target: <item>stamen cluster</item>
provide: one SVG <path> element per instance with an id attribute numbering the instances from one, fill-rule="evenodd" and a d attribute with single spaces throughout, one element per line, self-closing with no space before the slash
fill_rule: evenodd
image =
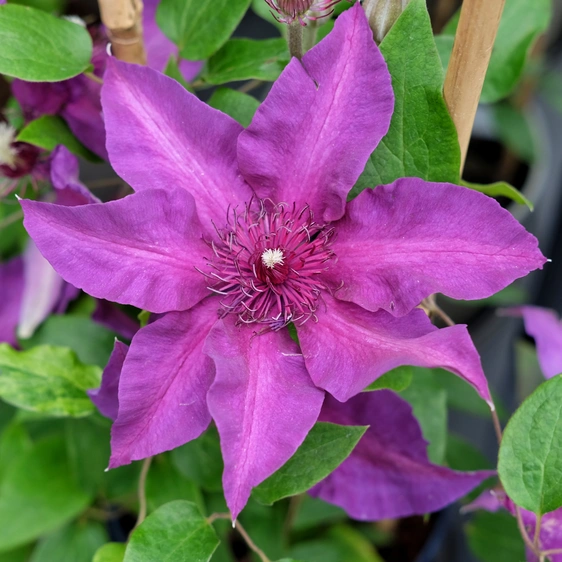
<path id="1" fill-rule="evenodd" d="M 272 14 L 280 23 L 290 24 L 298 20 L 301 25 L 306 26 L 309 20 L 315 20 L 329 16 L 333 13 L 333 7 L 341 0 L 265 0 L 267 3 L 278 15 Z"/>
<path id="2" fill-rule="evenodd" d="M 308 205 L 299 211 L 283 203 L 271 206 L 271 210 L 266 209 L 267 202 L 253 202 L 246 206 L 243 215 L 231 210 L 227 221 L 228 227 L 223 230 L 217 229 L 219 242 L 210 242 L 215 257 L 209 261 L 210 271 L 204 275 L 214 282 L 207 288 L 222 296 L 220 315 L 236 314 L 241 323 L 263 323 L 273 330 L 279 329 L 291 322 L 303 323 L 314 316 L 321 290 L 328 290 L 319 278 L 334 256 L 329 244 L 333 234 L 333 228 L 315 223 Z"/>

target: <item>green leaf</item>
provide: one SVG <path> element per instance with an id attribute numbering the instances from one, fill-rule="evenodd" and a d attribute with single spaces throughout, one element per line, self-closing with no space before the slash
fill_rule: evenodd
<path id="1" fill-rule="evenodd" d="M 347 458 L 367 429 L 365 426 L 342 426 L 329 423 L 319 422 L 313 427 L 302 444 L 285 465 L 253 490 L 253 495 L 259 502 L 269 505 L 283 498 L 305 492 L 332 472 Z"/>
<path id="2" fill-rule="evenodd" d="M 185 79 L 182 74 L 179 67 L 177 58 L 172 55 L 168 61 L 164 73 L 178 82 L 185 88 L 193 93 L 193 90 L 190 85 Z"/>
<path id="3" fill-rule="evenodd" d="M 113 349 L 116 334 L 87 317 L 75 315 L 51 315 L 39 328 L 32 337 L 26 340 L 21 340 L 20 344 L 23 349 L 29 349 L 41 345 L 48 345 L 64 347 L 72 349 L 82 363 L 97 366 L 104 368 L 108 361 Z"/>
<path id="4" fill-rule="evenodd" d="M 146 495 L 149 512 L 156 510 L 159 507 L 173 500 L 187 500 L 196 504 L 202 511 L 204 508 L 204 501 L 200 490 L 194 482 L 184 477 L 173 465 L 169 455 L 158 455 L 153 461 L 147 476 L 146 489 Z"/>
<path id="5" fill-rule="evenodd" d="M 3 552 L 0 552 L 0 562 L 29 562 L 30 556 L 33 549 L 33 545 L 29 544 L 18 548 Z"/>
<path id="6" fill-rule="evenodd" d="M 202 488 L 207 491 L 222 491 L 222 478 L 223 464 L 218 433 L 215 427 L 212 427 L 198 438 L 172 451 L 172 460 L 179 472 L 189 479 L 195 482 Z"/>
<path id="7" fill-rule="evenodd" d="M 516 386 L 518 403 L 522 402 L 539 386 L 544 382 L 545 378 L 539 363 L 535 346 L 527 341 L 522 340 L 515 343 Z"/>
<path id="8" fill-rule="evenodd" d="M 440 384 L 432 370 L 414 367 L 414 373 L 411 385 L 401 394 L 412 406 L 413 412 L 421 427 L 424 438 L 429 441 L 428 452 L 429 459 L 436 464 L 443 464 L 447 439 L 447 393 Z"/>
<path id="9" fill-rule="evenodd" d="M 389 131 L 369 159 L 362 175 L 351 193 L 356 195 L 365 188 L 390 183 L 401 177 L 414 176 L 429 181 L 444 181 L 455 183 L 459 182 L 460 151 L 455 127 L 449 115 L 442 95 L 443 73 L 440 59 L 435 45 L 425 0 L 412 0 L 380 45 L 391 75 L 395 97 L 395 106 Z"/>
<path id="10" fill-rule="evenodd" d="M 447 441 L 446 456 L 447 465 L 453 470 L 466 471 L 475 471 L 485 469 L 491 469 L 492 465 L 480 451 L 470 443 L 463 438 L 453 433 L 449 433 Z"/>
<path id="11" fill-rule="evenodd" d="M 64 145 L 72 153 L 94 162 L 101 162 L 102 160 L 83 145 L 73 134 L 65 121 L 61 117 L 53 115 L 44 115 L 24 126 L 16 139 L 48 150 L 52 150 L 58 145 Z"/>
<path id="12" fill-rule="evenodd" d="M 493 111 L 496 128 L 499 138 L 514 154 L 527 163 L 532 164 L 535 159 L 535 139 L 527 115 L 520 109 L 507 102 L 504 102 L 493 105 Z"/>
<path id="13" fill-rule="evenodd" d="M 2 480 L 9 466 L 32 448 L 32 442 L 28 433 L 22 425 L 16 422 L 13 422 L 5 428 L 0 437 L 0 481 Z"/>
<path id="14" fill-rule="evenodd" d="M 562 375 L 558 375 L 542 384 L 517 410 L 506 427 L 500 449 L 498 467 L 499 476 L 507 494 L 516 504 L 539 515 L 552 511 L 562 506 L 562 487 L 560 483 L 560 472 L 562 464 Z"/>
<path id="15" fill-rule="evenodd" d="M 82 365 L 71 350 L 49 346 L 36 347 L 28 351 L 16 351 L 6 344 L 0 344 L 0 395 L 4 400 L 18 407 L 55 416 L 70 416 L 79 417 L 91 414 L 94 410 L 94 406 L 86 394 L 86 390 L 97 387 L 100 383 L 101 371 L 98 367 Z"/>
<path id="16" fill-rule="evenodd" d="M 264 0 L 252 0 L 252 11 L 257 15 L 277 28 L 282 35 L 286 34 L 287 25 L 276 20 L 272 13 L 271 9 Z"/>
<path id="17" fill-rule="evenodd" d="M 17 200 L 10 198 L 10 200 L 0 201 L 0 223 L 7 225 L 2 227 L 0 239 L 0 261 L 6 261 L 10 258 L 20 254 L 24 251 L 28 238 L 28 236 L 23 225 L 21 209 Z"/>
<path id="18" fill-rule="evenodd" d="M 532 211 L 534 207 L 532 202 L 526 198 L 523 194 L 514 187 L 504 181 L 496 182 L 492 184 L 485 185 L 470 183 L 463 180 L 460 184 L 468 188 L 485 194 L 491 197 L 497 197 L 501 196 L 506 197 L 519 204 L 525 205 Z"/>
<path id="19" fill-rule="evenodd" d="M 66 0 L 9 0 L 9 4 L 16 4 L 23 5 L 42 10 L 51 13 L 62 13 L 64 9 L 66 4 Z"/>
<path id="20" fill-rule="evenodd" d="M 100 548 L 96 553 L 92 561 L 93 562 L 123 562 L 124 557 L 126 548 L 126 544 L 120 543 L 107 543 Z"/>
<path id="21" fill-rule="evenodd" d="M 92 53 L 92 43 L 89 33 L 84 27 L 33 8 L 11 4 L 0 6 L 0 43 L 3 47 L 0 51 L 0 73 L 29 81 L 42 81 L 55 82 L 64 80 L 80 74 L 89 66 Z"/>
<path id="22" fill-rule="evenodd" d="M 523 562 L 526 558 L 524 544 L 517 526 L 516 520 L 511 514 L 501 511 L 490 513 L 482 511 L 477 513 L 472 520 L 466 527 L 466 532 L 470 548 L 482 562 L 496 562 L 500 561 Z"/>
<path id="23" fill-rule="evenodd" d="M 10 466 L 0 487 L 0 551 L 4 551 L 24 544 L 46 533 L 53 531 L 82 512 L 88 505 L 91 498 L 74 484 L 66 454 L 64 441 L 58 435 L 37 442 L 34 447 Z"/>
<path id="24" fill-rule="evenodd" d="M 182 560 L 189 562 L 204 562 L 209 561 L 218 544 L 218 540 L 212 527 L 202 515 L 196 505 L 187 501 L 179 500 L 164 505 L 147 517 L 145 521 L 133 531 L 125 553 L 124 562 L 174 562 Z"/>
<path id="25" fill-rule="evenodd" d="M 498 32 L 495 42 L 480 101 L 484 103 L 493 103 L 508 96 L 515 88 L 523 73 L 528 52 L 537 37 L 547 30 L 551 18 L 552 0 L 509 0 L 505 5 Z M 458 12 L 447 25 L 444 31 L 444 35 L 454 35 L 458 24 L 459 14 Z"/>
<path id="26" fill-rule="evenodd" d="M 299 532 L 323 525 L 333 524 L 347 519 L 347 513 L 341 508 L 317 498 L 313 498 L 308 495 L 304 495 L 293 524 L 293 529 Z"/>
<path id="27" fill-rule="evenodd" d="M 216 53 L 208 61 L 202 78 L 206 83 L 218 85 L 229 82 L 253 79 L 268 81 L 275 81 L 289 61 L 289 55 L 286 41 L 280 37 L 275 39 L 256 40 L 248 39 L 231 39 Z"/>
<path id="28" fill-rule="evenodd" d="M 91 562 L 94 555 L 101 545 L 107 542 L 108 538 L 106 529 L 101 523 L 89 521 L 75 523 L 61 529 L 51 535 L 40 541 L 29 562 L 48 562 L 61 561 L 84 562 Z"/>
<path id="29" fill-rule="evenodd" d="M 379 378 L 367 387 L 364 391 L 371 391 L 383 389 L 388 389 L 400 392 L 406 389 L 411 384 L 414 372 L 413 367 L 409 366 L 401 366 L 386 373 Z"/>
<path id="30" fill-rule="evenodd" d="M 252 96 L 239 91 L 227 88 L 217 88 L 211 97 L 208 102 L 210 106 L 227 114 L 240 123 L 244 127 L 248 127 L 256 111 L 259 106 L 259 102 Z"/>
<path id="31" fill-rule="evenodd" d="M 190 60 L 199 60 L 206 59 L 220 48 L 229 38 L 249 7 L 251 0 L 214 0 L 210 2 L 201 2 L 201 0 L 162 0 L 159 5 L 156 14 L 157 23 L 167 37 L 178 46 L 181 57 Z"/>

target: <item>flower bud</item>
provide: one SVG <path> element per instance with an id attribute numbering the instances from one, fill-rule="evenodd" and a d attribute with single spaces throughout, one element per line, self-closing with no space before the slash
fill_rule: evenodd
<path id="1" fill-rule="evenodd" d="M 410 0 L 364 0 L 363 5 L 376 42 L 380 44 L 384 38 L 408 4 Z"/>
<path id="2" fill-rule="evenodd" d="M 329 16 L 333 11 L 333 7 L 341 0 L 265 0 L 268 5 L 275 11 L 277 15 L 273 14 L 276 19 L 280 22 L 290 24 L 297 21 L 303 26 L 307 25 L 308 21 L 315 20 Z"/>

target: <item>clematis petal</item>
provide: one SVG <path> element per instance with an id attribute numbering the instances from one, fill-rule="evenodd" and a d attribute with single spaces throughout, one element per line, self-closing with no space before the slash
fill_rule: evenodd
<path id="1" fill-rule="evenodd" d="M 74 207 L 67 207 L 25 200 L 21 202 L 25 217 L 24 224 L 41 252 L 64 279 L 95 297 L 135 306 L 157 313 L 190 308 L 208 294 L 203 275 L 196 271 L 195 267 L 204 265 L 203 257 L 209 250 L 201 238 L 201 230 L 195 211 L 193 199 L 186 191 L 178 189 L 173 191 L 153 190 L 134 194 L 118 201 Z"/>
<path id="2" fill-rule="evenodd" d="M 88 395 L 102 415 L 114 421 L 117 419 L 119 406 L 118 393 L 120 376 L 129 347 L 120 341 L 116 340 L 108 363 L 103 372 L 101 386 L 97 389 L 87 391 Z"/>
<path id="3" fill-rule="evenodd" d="M 17 345 L 16 333 L 16 329 L 19 319 L 22 297 L 24 282 L 24 268 L 23 259 L 18 256 L 5 263 L 0 263 L 0 285 L 1 289 L 0 310 L 0 343 L 7 343 L 13 346 Z"/>
<path id="4" fill-rule="evenodd" d="M 92 320 L 104 326 L 128 340 L 131 340 L 139 328 L 139 323 L 128 315 L 114 304 L 107 301 L 98 299 L 96 302 L 96 307 L 92 315 Z"/>
<path id="5" fill-rule="evenodd" d="M 362 393 L 343 404 L 328 395 L 321 413 L 320 420 L 346 425 L 369 425 L 369 428 L 349 457 L 329 476 L 310 490 L 310 494 L 342 507 L 354 519 L 370 521 L 424 514 L 439 510 L 463 496 L 487 478 L 494 475 L 494 471 L 458 472 L 429 462 L 426 450 L 427 444 L 408 403 L 390 391 L 383 390 L 375 392 Z"/>
<path id="6" fill-rule="evenodd" d="M 175 448 L 199 436 L 208 426 L 211 419 L 206 403 L 206 395 L 213 379 L 214 371 L 213 363 L 202 351 L 203 345 L 209 331 L 217 319 L 216 299 L 211 296 L 189 311 L 169 313 L 140 330 L 133 339 L 123 366 L 119 383 L 119 406 L 118 417 L 112 428 L 110 469 Z"/>
<path id="7" fill-rule="evenodd" d="M 303 205 L 308 202 L 319 222 L 337 220 L 343 215 L 347 195 L 361 173 L 369 156 L 387 132 L 393 110 L 394 99 L 390 76 L 383 58 L 375 44 L 363 10 L 359 3 L 339 16 L 331 33 L 304 56 L 302 65 L 297 59 L 293 59 L 273 86 L 267 98 L 257 111 L 249 128 L 239 136 L 238 153 L 240 169 L 259 197 Z"/>
<path id="8" fill-rule="evenodd" d="M 539 307 L 531 306 L 524 306 L 505 310 L 503 313 L 516 316 L 522 316 L 524 321 L 526 333 L 535 339 L 538 358 L 543 373 L 546 378 L 550 378 L 558 374 L 562 373 L 562 323 L 559 319 L 555 311 Z"/>
<path id="9" fill-rule="evenodd" d="M 440 329 L 433 326 L 423 311 L 415 310 L 405 317 L 397 318 L 384 311 L 369 312 L 351 303 L 342 302 L 325 293 L 325 309 L 317 309 L 318 322 L 309 321 L 297 328 L 300 343 L 308 370 L 314 383 L 329 392 L 340 401 L 345 401 L 361 391 L 380 376 L 390 370 L 401 365 L 411 365 L 425 367 L 440 367 L 451 371 L 470 383 L 485 400 L 493 407 L 486 379 L 481 366 L 479 356 L 464 325 Z"/>
<path id="10" fill-rule="evenodd" d="M 226 500 L 233 517 L 237 517 L 249 498 L 251 489 L 281 467 L 296 451 L 317 419 L 323 400 L 324 393 L 312 384 L 297 346 L 286 332 L 270 332 L 258 334 L 249 326 L 237 326 L 230 317 L 217 323 L 209 335 L 205 350 L 214 359 L 217 371 L 215 380 L 208 394 L 208 407 L 219 431 L 225 467 L 223 481 Z"/>
<path id="11" fill-rule="evenodd" d="M 325 279 L 342 288 L 337 293 L 337 297 L 357 304 L 371 311 L 381 308 L 398 316 L 406 314 L 430 294 L 440 292 L 457 299 L 475 299 L 488 297 L 530 271 L 542 267 L 546 260 L 537 247 L 537 240 L 494 200 L 480 193 L 456 185 L 431 183 L 415 178 L 405 178 L 388 185 L 365 191 L 348 204 L 345 217 L 335 225 L 337 234 L 332 247 L 338 258 L 337 266 L 326 272 Z"/>
<path id="12" fill-rule="evenodd" d="M 107 147 L 111 163 L 118 174 L 137 191 L 153 188 L 170 189 L 178 186 L 187 190 L 195 197 L 198 214 L 207 232 L 213 232 L 212 219 L 220 227 L 225 224 L 228 207 L 251 199 L 252 193 L 239 174 L 236 161 L 236 140 L 242 128 L 237 122 L 199 100 L 176 81 L 149 68 L 121 62 L 109 57 L 102 90 L 102 102 L 107 135 Z"/>

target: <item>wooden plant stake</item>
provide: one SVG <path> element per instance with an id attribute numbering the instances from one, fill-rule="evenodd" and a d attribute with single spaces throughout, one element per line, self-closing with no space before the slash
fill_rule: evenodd
<path id="1" fill-rule="evenodd" d="M 500 22 L 505 0 L 464 0 L 461 11 L 460 18 L 452 53 L 444 84 L 444 97 L 458 133 L 461 155 L 461 172 L 464 167 L 467 151 L 475 116 L 483 85 Z"/>
<path id="2" fill-rule="evenodd" d="M 98 0 L 102 22 L 106 27 L 111 44 L 112 53 L 117 59 L 138 64 L 146 64 L 146 55 L 144 47 L 142 31 L 142 22 L 143 0 Z"/>

